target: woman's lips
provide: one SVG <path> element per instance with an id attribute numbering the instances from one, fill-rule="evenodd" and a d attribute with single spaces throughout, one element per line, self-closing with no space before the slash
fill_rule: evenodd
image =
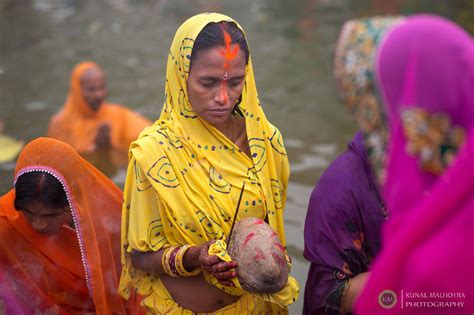
<path id="1" fill-rule="evenodd" d="M 213 109 L 215 110 L 210 110 L 210 113 L 214 116 L 224 116 L 228 115 L 231 110 L 229 109 Z"/>

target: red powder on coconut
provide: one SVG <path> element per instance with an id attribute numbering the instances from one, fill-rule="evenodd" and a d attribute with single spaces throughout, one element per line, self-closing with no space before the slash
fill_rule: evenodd
<path id="1" fill-rule="evenodd" d="M 280 250 L 280 251 L 284 252 L 285 249 L 284 246 L 279 243 L 274 243 L 274 246 Z"/>
<path id="2" fill-rule="evenodd" d="M 255 225 L 260 225 L 264 223 L 264 221 L 260 219 L 258 219 L 255 223 Z"/>
<path id="3" fill-rule="evenodd" d="M 253 238 L 255 234 L 252 232 L 250 233 L 246 236 L 246 237 L 244 241 L 244 246 L 246 246 L 248 242 L 249 242 L 251 238 Z"/>
<path id="4" fill-rule="evenodd" d="M 260 249 L 256 249 L 256 251 L 255 260 L 264 259 L 265 259 L 265 257 Z"/>
<path id="5" fill-rule="evenodd" d="M 280 266 L 285 266 L 283 265 L 287 263 L 286 262 L 283 258 L 278 255 L 274 253 L 272 253 L 273 258 L 277 261 Z"/>

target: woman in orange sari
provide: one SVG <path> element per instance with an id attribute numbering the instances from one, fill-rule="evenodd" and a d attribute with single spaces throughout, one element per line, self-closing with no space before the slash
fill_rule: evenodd
<path id="1" fill-rule="evenodd" d="M 14 183 L 15 188 L 0 198 L 0 302 L 6 309 L 7 314 L 30 314 L 49 311 L 55 314 L 123 314 L 129 312 L 137 313 L 138 309 L 134 307 L 136 301 L 125 302 L 116 292 L 120 273 L 120 229 L 122 193 L 109 179 L 81 157 L 68 145 L 54 139 L 40 138 L 28 144 L 21 153 L 16 166 Z"/>
<path id="2" fill-rule="evenodd" d="M 98 65 L 92 62 L 82 62 L 74 67 L 71 77 L 71 85 L 68 97 L 61 111 L 51 118 L 48 130 L 48 137 L 56 138 L 69 144 L 80 153 L 90 153 L 102 149 L 112 149 L 120 151 L 126 154 L 130 143 L 136 139 L 141 131 L 147 126 L 151 125 L 151 121 L 121 105 L 106 102 L 107 91 L 104 71 Z"/>

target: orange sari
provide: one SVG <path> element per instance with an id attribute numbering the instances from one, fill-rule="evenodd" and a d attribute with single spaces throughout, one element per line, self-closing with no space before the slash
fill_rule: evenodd
<path id="1" fill-rule="evenodd" d="M 94 151 L 95 139 L 101 125 L 107 124 L 111 127 L 110 134 L 112 148 L 127 152 L 130 143 L 136 139 L 141 131 L 147 126 L 151 125 L 151 121 L 123 106 L 122 105 L 103 102 L 97 111 L 92 110 L 84 98 L 80 81 L 81 76 L 88 70 L 92 68 L 99 68 L 98 65 L 92 62 L 83 62 L 76 65 L 71 76 L 71 85 L 68 97 L 61 111 L 52 117 L 49 126 L 47 135 L 69 144 L 80 153 L 86 153 Z"/>
<path id="2" fill-rule="evenodd" d="M 23 150 L 18 160 L 15 175 L 15 180 L 24 173 L 34 171 L 44 171 L 56 177 L 62 184 L 67 196 L 75 225 L 75 230 L 65 226 L 56 234 L 52 235 L 36 233 L 20 211 L 14 208 L 15 191 L 13 190 L 0 198 L 0 312 L 2 304 L 8 314 L 34 314 L 38 309 L 42 313 L 49 309 L 57 314 L 86 314 L 90 313 L 107 314 L 137 313 L 139 309 L 134 307 L 136 301 L 126 302 L 116 293 L 120 274 L 120 229 L 122 193 L 109 179 L 81 157 L 68 145 L 54 139 L 40 138 L 28 144 Z"/>

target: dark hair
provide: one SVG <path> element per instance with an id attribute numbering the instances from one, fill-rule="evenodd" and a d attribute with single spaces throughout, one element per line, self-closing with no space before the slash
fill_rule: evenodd
<path id="1" fill-rule="evenodd" d="M 194 43 L 192 51 L 191 60 L 191 64 L 197 57 L 199 53 L 205 50 L 213 48 L 217 46 L 225 46 L 224 34 L 223 29 L 229 34 L 232 40 L 232 44 L 238 44 L 240 48 L 245 52 L 246 63 L 248 63 L 249 57 L 249 50 L 247 42 L 245 37 L 242 31 L 238 27 L 236 23 L 227 21 L 216 23 L 212 22 L 206 25 L 201 31 L 198 35 Z"/>
<path id="2" fill-rule="evenodd" d="M 39 171 L 33 171 L 20 175 L 15 184 L 15 197 L 14 206 L 17 210 L 21 210 L 29 203 L 35 201 L 41 203 L 43 206 L 51 208 L 68 208 L 68 202 L 65 190 L 59 180 L 53 176 L 45 172 Z"/>

